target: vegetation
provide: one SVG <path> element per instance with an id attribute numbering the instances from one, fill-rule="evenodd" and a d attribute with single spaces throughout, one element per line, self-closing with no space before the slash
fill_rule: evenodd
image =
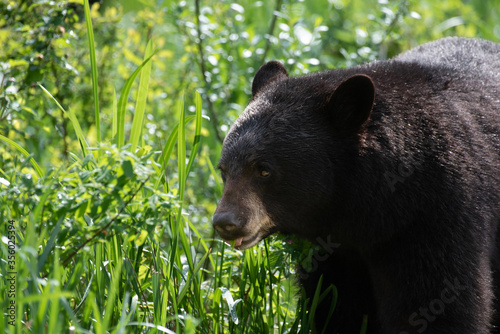
<path id="1" fill-rule="evenodd" d="M 500 42 L 500 2 L 493 0 L 409 0 L 389 1 L 336 0 L 214 1 L 103 1 L 90 7 L 86 1 L 0 0 L 0 255 L 0 307 L 4 315 L 0 320 L 5 333 L 287 333 L 308 332 L 313 311 L 307 312 L 294 276 L 297 261 L 307 266 L 316 251 L 310 244 L 284 236 L 275 236 L 248 250 L 239 252 L 215 237 L 210 219 L 222 190 L 221 180 L 214 167 L 220 153 L 222 138 L 248 101 L 252 74 L 268 59 L 282 60 L 293 75 L 326 69 L 346 67 L 371 60 L 387 58 L 423 42 L 451 35 L 478 37 Z"/>

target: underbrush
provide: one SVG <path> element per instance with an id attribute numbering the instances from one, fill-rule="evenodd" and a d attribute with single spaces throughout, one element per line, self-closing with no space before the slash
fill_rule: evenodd
<path id="1" fill-rule="evenodd" d="M 101 115 L 94 44 L 89 9 L 86 3 L 85 10 L 91 59 L 96 132 L 84 133 L 72 106 L 62 106 L 43 85 L 37 92 L 45 97 L 45 103 L 55 105 L 70 121 L 81 150 L 70 154 L 70 159 L 61 165 L 43 170 L 28 151 L 19 144 L 3 135 L 0 139 L 12 149 L 2 152 L 3 161 L 0 179 L 0 219 L 2 226 L 0 296 L 0 306 L 6 315 L 0 322 L 6 333 L 199 333 L 294 333 L 308 330 L 309 317 L 299 300 L 300 292 L 293 281 L 295 253 L 282 236 L 266 241 L 260 246 L 241 252 L 214 238 L 214 233 L 200 230 L 183 204 L 190 172 L 195 167 L 201 144 L 203 115 L 200 95 L 195 93 L 193 114 L 186 116 L 184 98 L 177 102 L 178 122 L 160 149 L 154 149 L 140 141 L 152 61 L 155 52 L 152 41 L 148 43 L 143 63 L 131 74 L 114 103 L 110 138 L 101 138 Z M 126 125 L 129 91 L 140 73 L 140 78 L 135 110 L 130 129 Z M 211 176 L 220 189 L 220 180 L 209 158 L 204 156 L 203 161 L 209 165 Z M 97 146 L 93 147 L 87 143 L 91 136 Z"/>

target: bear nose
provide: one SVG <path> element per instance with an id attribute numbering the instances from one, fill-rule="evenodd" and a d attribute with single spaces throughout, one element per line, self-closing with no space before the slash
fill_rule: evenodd
<path id="1" fill-rule="evenodd" d="M 214 214 L 213 219 L 213 225 L 216 230 L 221 234 L 226 234 L 234 232 L 238 227 L 238 221 L 234 213 L 230 211 L 225 211 L 227 212 L 216 213 Z"/>

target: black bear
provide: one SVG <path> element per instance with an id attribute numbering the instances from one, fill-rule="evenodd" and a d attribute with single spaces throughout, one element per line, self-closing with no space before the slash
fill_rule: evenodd
<path id="1" fill-rule="evenodd" d="M 337 308 L 331 317 L 327 306 L 332 302 L 325 298 L 316 313 L 315 330 L 319 333 L 359 333 L 363 319 L 367 319 L 368 333 L 398 334 L 417 333 L 481 334 L 500 332 L 500 44 L 466 38 L 447 38 L 420 46 L 388 61 L 379 61 L 348 69 L 336 70 L 290 78 L 284 66 L 274 60 L 262 66 L 254 77 L 250 104 L 231 128 L 224 141 L 219 166 L 226 187 L 214 215 L 213 224 L 221 237 L 241 249 L 251 247 L 270 234 L 280 232 L 304 237 L 323 245 L 340 244 L 310 272 L 305 272 L 299 277 L 311 299 L 321 276 L 323 290 L 334 284 L 338 292 Z"/>

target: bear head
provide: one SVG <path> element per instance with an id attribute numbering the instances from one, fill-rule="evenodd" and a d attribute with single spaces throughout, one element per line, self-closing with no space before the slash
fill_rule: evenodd
<path id="1" fill-rule="evenodd" d="M 337 180 L 356 154 L 359 145 L 361 132 L 370 115 L 374 103 L 375 89 L 372 80 L 364 74 L 358 74 L 347 77 L 341 71 L 338 76 L 328 72 L 290 78 L 282 63 L 271 61 L 261 67 L 254 77 L 252 88 L 252 98 L 248 106 L 232 126 L 224 141 L 219 166 L 224 184 L 224 191 L 213 218 L 213 226 L 224 240 L 234 242 L 234 247 L 242 249 L 251 247 L 267 236 L 278 231 L 313 239 L 331 231 L 330 227 L 335 220 L 335 210 L 342 205 L 342 190 L 337 187 Z"/>

